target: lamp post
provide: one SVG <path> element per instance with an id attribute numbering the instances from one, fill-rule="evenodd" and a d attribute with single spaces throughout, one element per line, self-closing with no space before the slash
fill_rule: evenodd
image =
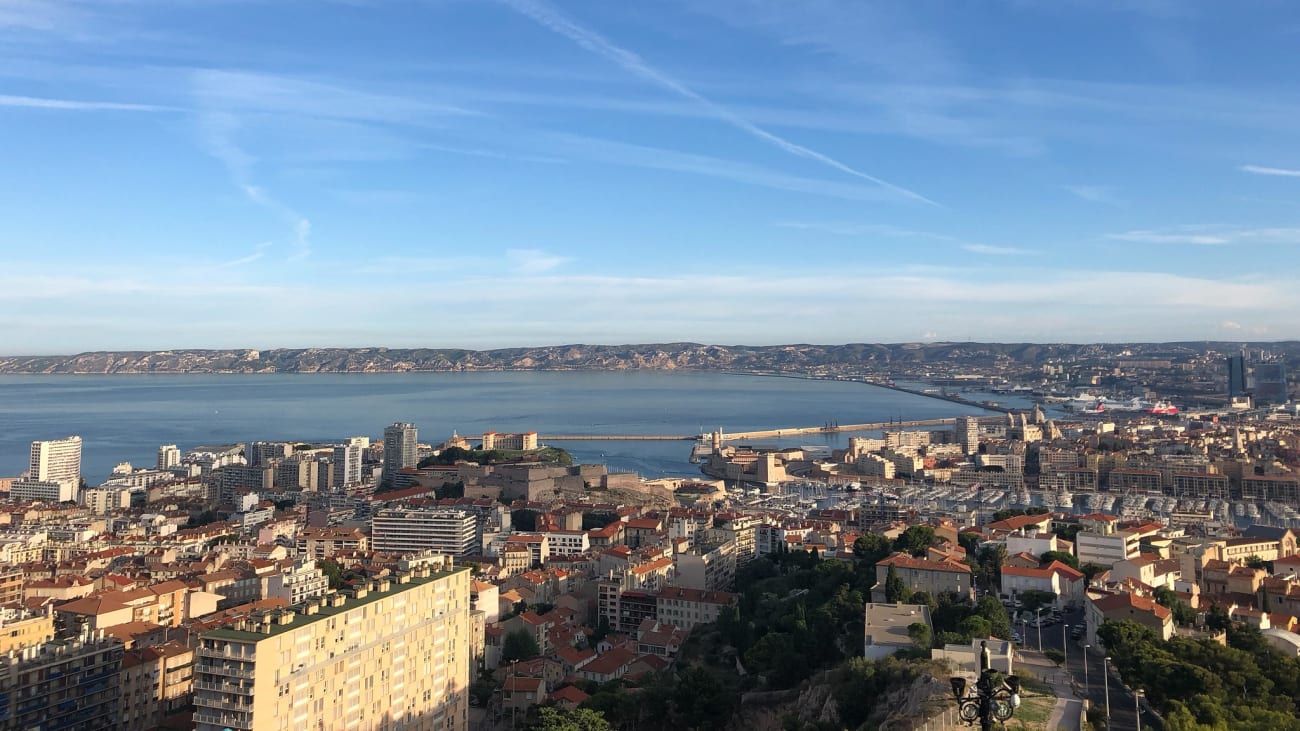
<path id="1" fill-rule="evenodd" d="M 1067 669 L 1068 673 L 1068 632 L 1071 625 L 1067 623 L 1063 623 L 1062 635 L 1063 641 L 1063 647 L 1064 659 L 1063 664 Z"/>
<path id="2" fill-rule="evenodd" d="M 1105 708 L 1108 730 L 1110 727 L 1109 685 L 1109 667 L 1110 657 L 1105 655 L 1103 659 L 1104 669 L 1103 667 L 1105 686 Z"/>
<path id="3" fill-rule="evenodd" d="M 1138 688 L 1134 694 L 1136 721 L 1136 731 L 1141 731 L 1142 726 L 1141 721 L 1141 700 L 1145 695 L 1145 690 Z"/>
<path id="4" fill-rule="evenodd" d="M 1037 629 L 1038 641 L 1038 650 L 1041 654 L 1043 650 L 1042 639 L 1042 630 L 1041 613 L 1044 608 L 1040 606 L 1035 612 L 1035 624 Z"/>
<path id="5" fill-rule="evenodd" d="M 1085 678 L 1085 697 L 1088 697 L 1090 690 L 1090 686 L 1088 672 L 1088 651 L 1091 647 L 1089 643 L 1083 646 L 1083 663 Z"/>
<path id="6" fill-rule="evenodd" d="M 958 705 L 959 718 L 969 724 L 979 721 L 981 731 L 992 731 L 995 721 L 1003 724 L 1012 717 L 1020 702 L 1020 678 L 1015 675 L 1009 675 L 1004 678 L 996 671 L 991 668 L 991 659 L 986 640 L 981 643 L 980 661 L 980 674 L 972 693 L 965 677 L 958 676 L 950 678 L 953 695 Z"/>

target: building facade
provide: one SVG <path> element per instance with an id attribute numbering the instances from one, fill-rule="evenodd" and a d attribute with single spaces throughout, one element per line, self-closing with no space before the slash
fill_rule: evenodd
<path id="1" fill-rule="evenodd" d="M 373 550 L 392 553 L 406 553 L 430 550 L 453 556 L 464 556 L 480 552 L 481 547 L 476 545 L 477 527 L 477 516 L 470 511 L 447 509 L 392 508 L 380 510 L 372 519 L 371 543 Z"/>
<path id="2" fill-rule="evenodd" d="M 416 729 L 432 731 L 465 731 L 468 726 L 468 692 L 470 657 L 469 569 L 440 570 L 423 563 L 404 570 L 395 578 L 354 589 L 351 595 L 332 594 L 288 612 L 269 613 L 231 629 L 216 629 L 202 638 L 195 670 L 194 719 L 198 731 L 249 731 L 264 729 Z"/>
<path id="3" fill-rule="evenodd" d="M 384 429 L 384 442 L 383 479 L 384 483 L 390 483 L 401 469 L 418 466 L 418 428 L 412 423 L 396 423 Z"/>

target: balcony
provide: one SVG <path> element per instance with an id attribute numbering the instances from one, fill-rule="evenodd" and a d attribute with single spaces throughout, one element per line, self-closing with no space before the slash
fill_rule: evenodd
<path id="1" fill-rule="evenodd" d="M 236 714 L 209 712 L 200 708 L 193 714 L 193 722 L 197 724 L 205 724 L 233 729 L 251 730 L 252 726 L 252 719 L 251 714 Z"/>
<path id="2" fill-rule="evenodd" d="M 212 664 L 204 664 L 197 667 L 198 671 L 202 673 L 247 679 L 252 679 L 254 676 L 254 665 Z"/>
<path id="3" fill-rule="evenodd" d="M 202 690 L 220 693 L 226 693 L 242 695 L 252 695 L 254 691 L 252 685 L 243 685 L 235 683 L 202 681 L 195 681 L 192 687 L 196 690 Z"/>
<path id="4" fill-rule="evenodd" d="M 221 700 L 200 695 L 194 698 L 195 705 L 199 708 L 218 708 L 226 711 L 230 711 L 242 713 L 251 713 L 253 709 L 251 702 L 242 702 Z"/>
<path id="5" fill-rule="evenodd" d="M 255 661 L 255 652 L 250 649 L 246 650 L 242 647 L 237 650 L 207 647 L 198 647 L 198 656 L 205 657 L 225 659 L 232 659 L 250 662 Z"/>

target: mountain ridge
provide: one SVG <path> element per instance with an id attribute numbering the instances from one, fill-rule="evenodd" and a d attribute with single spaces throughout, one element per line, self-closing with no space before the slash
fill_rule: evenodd
<path id="1" fill-rule="evenodd" d="M 948 342 L 878 343 L 850 343 L 838 345 L 791 344 L 762 346 L 714 345 L 687 342 L 619 345 L 575 344 L 478 350 L 458 348 L 384 348 L 175 349 L 152 351 L 94 351 L 72 355 L 0 356 L 0 374 L 273 373 L 328 373 L 443 372 L 522 370 L 718 370 L 768 372 L 883 372 L 893 367 L 939 364 L 974 366 L 1030 366 L 1056 360 L 1080 361 L 1131 358 L 1189 358 L 1212 351 L 1231 352 L 1247 347 L 1263 347 L 1293 359 L 1300 354 L 1300 342 L 1249 343 L 1214 341 L 1093 344 Z"/>

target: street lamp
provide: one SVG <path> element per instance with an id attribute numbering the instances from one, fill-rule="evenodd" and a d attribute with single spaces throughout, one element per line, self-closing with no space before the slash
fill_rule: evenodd
<path id="1" fill-rule="evenodd" d="M 958 676 L 950 678 L 951 688 L 959 709 L 959 717 L 969 725 L 979 720 L 981 731 L 992 731 L 995 720 L 1003 724 L 1012 717 L 1021 700 L 1019 694 L 1021 683 L 1019 676 L 1009 675 L 1004 678 L 996 671 L 991 668 L 991 660 L 987 641 L 982 641 L 980 656 L 980 675 L 972 692 L 965 677 Z"/>
<path id="2" fill-rule="evenodd" d="M 1088 651 L 1091 647 L 1089 643 L 1083 646 L 1083 664 L 1085 676 L 1085 697 L 1088 697 L 1090 693 L 1090 686 L 1088 674 Z"/>
<path id="3" fill-rule="evenodd" d="M 1136 726 L 1136 731 L 1141 731 L 1141 700 L 1145 695 L 1145 691 L 1139 688 L 1135 692 L 1134 696 L 1135 700 Z"/>
<path id="4" fill-rule="evenodd" d="M 1068 632 L 1071 625 L 1068 623 L 1063 623 L 1062 635 L 1063 639 L 1063 649 L 1064 657 L 1063 664 L 1067 669 L 1068 673 Z"/>
<path id="5" fill-rule="evenodd" d="M 1038 650 L 1041 654 L 1043 650 L 1042 639 L 1042 631 L 1041 613 L 1045 607 L 1039 606 L 1035 612 L 1035 624 L 1037 629 L 1038 639 Z"/>
<path id="6" fill-rule="evenodd" d="M 1110 657 L 1105 655 L 1103 659 L 1104 667 L 1105 695 L 1105 707 L 1107 723 L 1107 728 L 1110 728 L 1109 684 L 1109 667 Z"/>

